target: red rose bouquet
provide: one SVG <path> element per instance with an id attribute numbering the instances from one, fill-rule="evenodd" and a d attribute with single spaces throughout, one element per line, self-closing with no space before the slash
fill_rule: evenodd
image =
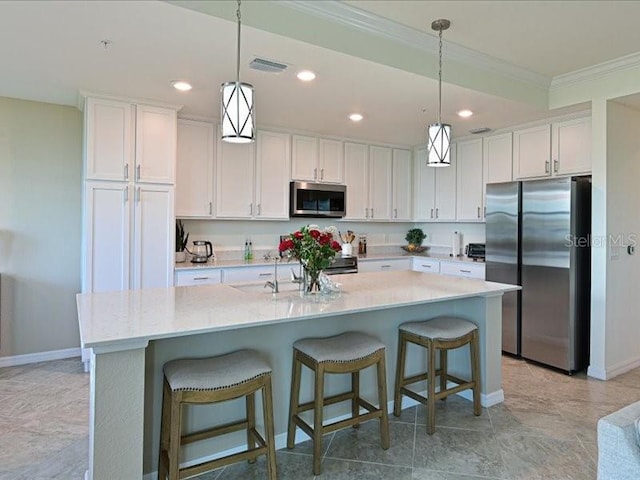
<path id="1" fill-rule="evenodd" d="M 309 225 L 303 227 L 297 231 L 292 233 L 280 243 L 279 250 L 283 255 L 299 260 L 305 270 L 305 274 L 309 277 L 307 286 L 307 290 L 311 292 L 314 288 L 319 288 L 318 279 L 320 272 L 329 266 L 332 262 L 337 252 L 341 250 L 341 245 L 333 239 L 337 231 L 334 227 L 327 227 L 323 232 L 317 225 Z"/>

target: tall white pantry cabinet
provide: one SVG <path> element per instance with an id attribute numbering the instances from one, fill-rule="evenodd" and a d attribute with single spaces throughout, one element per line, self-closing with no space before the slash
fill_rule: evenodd
<path id="1" fill-rule="evenodd" d="M 88 97 L 85 102 L 83 234 L 82 292 L 90 292 L 171 286 L 173 282 L 174 237 L 174 191 L 176 162 L 177 108 L 142 105 L 126 101 Z"/>

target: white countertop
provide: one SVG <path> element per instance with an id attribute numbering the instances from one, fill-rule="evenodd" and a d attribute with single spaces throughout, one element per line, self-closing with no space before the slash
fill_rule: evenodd
<path id="1" fill-rule="evenodd" d="M 339 276 L 342 291 L 338 297 L 332 300 L 301 298 L 294 285 L 281 283 L 282 294 L 273 295 L 260 284 L 246 290 L 226 284 L 134 290 L 76 295 L 82 347 L 115 348 L 119 345 L 180 336 L 337 315 L 478 296 L 490 296 L 518 289 L 520 287 L 480 280 L 409 271 L 363 273 Z"/>
<path id="2" fill-rule="evenodd" d="M 203 263 L 192 263 L 189 261 L 175 264 L 175 270 L 196 270 L 210 268 L 229 268 L 272 265 L 274 260 L 265 260 L 262 258 L 256 258 L 250 261 L 240 260 L 214 260 Z M 369 254 L 365 256 L 358 256 L 358 262 L 363 262 L 377 260 L 387 260 L 413 258 L 430 258 L 441 261 L 484 264 L 484 261 L 475 261 L 465 256 L 453 257 L 443 254 L 418 254 L 400 253 L 373 254 Z"/>

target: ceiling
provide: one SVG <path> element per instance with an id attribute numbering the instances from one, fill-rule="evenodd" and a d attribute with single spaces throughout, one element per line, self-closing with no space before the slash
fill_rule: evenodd
<path id="1" fill-rule="evenodd" d="M 220 84 L 235 79 L 236 24 L 226 19 L 159 1 L 4 1 L 0 3 L 0 57 L 2 61 L 0 96 L 5 96 L 75 106 L 81 90 L 183 105 L 181 116 L 217 118 Z M 423 142 L 425 125 L 437 119 L 437 81 L 427 76 L 364 59 L 243 24 L 241 79 L 256 86 L 256 124 L 385 143 L 414 146 Z M 465 2 L 351 1 L 341 5 L 355 6 L 368 15 L 379 15 L 408 26 L 428 31 L 431 19 L 444 17 L 452 19 L 452 26 L 444 38 L 548 77 L 624 55 L 639 44 L 640 33 L 631 20 L 640 18 L 640 2 Z M 495 129 L 560 114 L 484 91 L 448 83 L 443 86 L 443 121 L 452 123 L 454 135 L 466 135 L 469 129 L 487 126 Z M 246 66 L 255 55 L 289 64 L 287 71 L 277 75 L 251 70 Z M 303 85 L 294 75 L 302 67 L 316 71 L 317 80 Z M 188 94 L 175 91 L 170 85 L 171 80 L 186 79 L 195 87 Z M 231 19 L 235 12 L 235 1 L 213 2 Z M 615 35 L 600 28 L 599 19 L 616 17 Z M 476 112 L 470 119 L 460 120 L 454 112 L 466 107 Z M 347 119 L 348 114 L 357 110 L 366 118 L 357 125 Z M 252 2 L 243 2 L 243 15 L 251 15 Z M 443 57 L 443 72 L 446 80 L 447 58 Z M 273 8 L 287 8 L 288 2 L 281 2 Z M 100 41 L 111 41 L 106 49 Z"/>

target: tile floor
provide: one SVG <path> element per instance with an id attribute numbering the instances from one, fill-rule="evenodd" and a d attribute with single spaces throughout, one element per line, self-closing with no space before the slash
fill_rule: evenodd
<path id="1" fill-rule="evenodd" d="M 588 379 L 583 373 L 572 377 L 522 361 L 503 357 L 505 403 L 483 410 L 481 417 L 473 417 L 470 403 L 458 397 L 451 397 L 445 402 L 438 402 L 436 417 L 437 429 L 433 436 L 425 435 L 426 410 L 421 406 L 404 410 L 400 418 L 391 417 L 391 448 L 385 452 L 379 448 L 378 427 L 376 421 L 363 424 L 358 431 L 350 428 L 325 436 L 322 480 L 350 479 L 439 480 L 505 479 L 514 480 L 587 480 L 596 478 L 596 420 L 640 398 L 640 368 L 607 382 Z M 78 359 L 71 359 L 0 369 L 0 480 L 82 480 L 87 465 L 88 379 Z M 307 442 L 290 451 L 278 451 L 279 480 L 312 480 L 310 446 Z M 254 465 L 241 463 L 199 476 L 197 480 L 239 480 L 266 479 L 265 459 L 261 459 Z"/>

